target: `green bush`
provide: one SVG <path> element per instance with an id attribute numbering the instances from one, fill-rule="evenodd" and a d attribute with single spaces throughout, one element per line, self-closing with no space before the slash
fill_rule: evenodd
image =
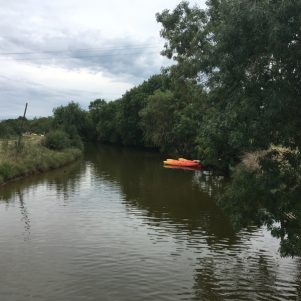
<path id="1" fill-rule="evenodd" d="M 83 143 L 81 137 L 75 132 L 76 133 L 72 132 L 74 133 L 68 133 L 70 138 L 70 143 L 71 147 L 73 147 L 77 148 L 81 150 L 83 150 Z"/>
<path id="2" fill-rule="evenodd" d="M 44 146 L 50 149 L 57 150 L 62 150 L 71 146 L 71 142 L 69 137 L 68 136 L 64 131 L 60 130 L 50 131 L 46 136 L 43 142 Z"/>
<path id="3" fill-rule="evenodd" d="M 12 164 L 7 162 L 4 162 L 0 164 L 0 174 L 3 178 L 5 180 L 9 179 L 14 177 L 16 173 L 16 168 Z"/>

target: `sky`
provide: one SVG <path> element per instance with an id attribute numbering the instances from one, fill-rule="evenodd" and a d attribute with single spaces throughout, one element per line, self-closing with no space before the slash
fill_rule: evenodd
<path id="1" fill-rule="evenodd" d="M 98 98 L 102 98 L 108 101 L 117 99 L 134 86 L 141 83 L 152 75 L 160 72 L 160 68 L 172 63 L 160 55 L 164 42 L 160 35 L 161 25 L 156 22 L 155 14 L 166 9 L 174 9 L 181 0 L 53 0 L 49 1 L 31 0 L 0 0 L 0 117 L 12 117 L 21 115 L 26 102 L 28 102 L 28 116 L 50 116 L 54 107 L 65 105 L 71 101 L 78 102 L 85 110 L 90 102 Z M 189 3 L 204 7 L 204 0 L 190 0 Z"/>

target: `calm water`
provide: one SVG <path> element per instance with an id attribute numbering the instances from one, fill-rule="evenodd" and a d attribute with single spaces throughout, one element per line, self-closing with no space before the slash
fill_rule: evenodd
<path id="1" fill-rule="evenodd" d="M 249 227 L 236 233 L 227 218 L 217 206 L 212 197 L 221 184 L 220 179 L 200 172 L 169 169 L 163 169 L 159 154 L 122 148 L 103 147 L 87 149 L 83 160 L 65 168 L 40 176 L 33 177 L 9 184 L 0 189 L 0 287 L 0 301 L 37 300 L 130 300 L 263 300 L 301 300 L 301 258 L 281 258 L 278 252 L 279 243 L 265 228 Z"/>

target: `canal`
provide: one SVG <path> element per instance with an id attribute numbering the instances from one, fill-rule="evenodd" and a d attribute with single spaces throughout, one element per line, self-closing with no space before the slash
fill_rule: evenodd
<path id="1" fill-rule="evenodd" d="M 281 257 L 279 251 L 280 243 L 265 226 L 250 225 L 238 231 L 234 229 L 230 220 L 216 204 L 215 197 L 223 183 L 223 177 L 206 172 L 163 168 L 160 154 L 135 149 L 106 146 L 88 146 L 83 158 L 70 166 L 51 172 L 10 183 L 0 188 L 0 301 L 47 300 L 65 301 L 86 300 L 127 300 L 131 301 L 190 300 L 301 300 L 301 258 Z"/>

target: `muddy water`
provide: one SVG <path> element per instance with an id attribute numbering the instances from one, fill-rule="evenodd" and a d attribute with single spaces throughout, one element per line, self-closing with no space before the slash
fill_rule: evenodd
<path id="1" fill-rule="evenodd" d="M 221 184 L 221 178 L 197 171 L 163 169 L 159 154 L 131 149 L 103 147 L 87 147 L 86 154 L 81 161 L 62 169 L 8 184 L 0 189 L 0 291 L 0 301 L 37 300 L 130 300 L 173 300 L 300 300 L 301 262 L 299 258 L 281 258 L 278 251 L 280 242 L 264 227 L 250 226 L 235 233 L 228 219 L 219 208 L 212 197 Z"/>

